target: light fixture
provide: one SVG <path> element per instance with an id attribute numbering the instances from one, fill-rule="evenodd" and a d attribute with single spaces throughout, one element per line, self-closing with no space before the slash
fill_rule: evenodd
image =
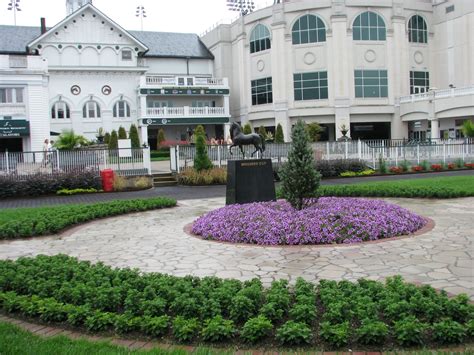
<path id="1" fill-rule="evenodd" d="M 8 4 L 8 9 L 9 11 L 13 11 L 14 15 L 14 24 L 16 27 L 16 13 L 17 11 L 21 11 L 20 4 L 20 0 L 10 0 L 10 1 Z"/>

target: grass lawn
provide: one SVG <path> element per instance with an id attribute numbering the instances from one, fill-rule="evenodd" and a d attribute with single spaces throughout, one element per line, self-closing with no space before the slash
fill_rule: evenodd
<path id="1" fill-rule="evenodd" d="M 324 196 L 346 196 L 369 197 L 397 197 L 420 198 L 450 198 L 474 196 L 474 176 L 456 176 L 452 177 L 421 178 L 417 179 L 373 182 L 365 183 L 359 183 L 340 185 L 328 185 L 320 187 L 319 192 Z"/>
<path id="2" fill-rule="evenodd" d="M 170 159 L 170 157 L 151 157 L 151 159 L 149 160 L 154 161 L 169 161 Z"/>
<path id="3" fill-rule="evenodd" d="M 149 210 L 176 206 L 176 200 L 168 198 L 154 197 L 156 198 L 128 200 L 119 200 L 92 204 L 74 205 L 64 205 L 48 207 L 29 208 L 7 209 L 3 210 L 0 214 L 0 239 L 9 239 L 21 237 L 26 237 L 56 233 L 64 229 L 73 225 L 101 218 L 129 213 Z"/>
<path id="4" fill-rule="evenodd" d="M 64 354 L 157 354 L 176 355 L 187 354 L 188 352 L 179 349 L 173 350 L 164 350 L 156 348 L 152 350 L 130 350 L 121 346 L 117 346 L 105 341 L 93 342 L 85 340 L 73 340 L 63 336 L 59 336 L 48 338 L 44 338 L 23 330 L 15 325 L 3 322 L 0 322 L 0 354 L 33 354 L 37 355 Z M 226 353 L 221 351 L 213 351 L 206 348 L 196 348 L 194 354 L 221 354 Z M 228 354 L 234 353 L 229 350 Z"/>

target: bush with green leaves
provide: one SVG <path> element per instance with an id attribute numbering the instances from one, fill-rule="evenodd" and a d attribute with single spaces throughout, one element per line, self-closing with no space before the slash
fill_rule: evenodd
<path id="1" fill-rule="evenodd" d="M 162 149 L 162 143 L 166 141 L 165 133 L 164 132 L 163 128 L 161 128 L 158 130 L 157 139 L 157 149 L 158 151 L 161 147 Z"/>
<path id="2" fill-rule="evenodd" d="M 246 123 L 243 128 L 243 134 L 249 134 L 253 133 L 252 127 L 251 127 L 250 123 Z"/>
<path id="3" fill-rule="evenodd" d="M 173 321 L 172 327 L 173 329 L 173 334 L 174 338 L 181 342 L 189 342 L 198 336 L 200 329 L 200 321 L 196 318 L 191 318 L 187 319 L 181 316 L 177 316 Z"/>
<path id="4" fill-rule="evenodd" d="M 271 321 L 264 316 L 260 314 L 259 316 L 248 319 L 242 328 L 241 334 L 240 335 L 243 340 L 250 343 L 254 343 L 263 339 L 264 338 L 269 336 L 273 328 Z"/>
<path id="5" fill-rule="evenodd" d="M 138 130 L 137 126 L 134 124 L 133 123 L 130 127 L 129 134 L 129 138 L 131 141 L 131 147 L 134 148 L 140 148 L 140 142 Z"/>
<path id="6" fill-rule="evenodd" d="M 289 320 L 276 330 L 276 339 L 281 343 L 285 345 L 297 345 L 310 344 L 312 337 L 312 333 L 311 329 L 306 323 L 296 322 Z"/>
<path id="7" fill-rule="evenodd" d="M 126 131 L 124 127 L 120 126 L 118 130 L 118 139 L 127 139 L 127 135 Z"/>
<path id="8" fill-rule="evenodd" d="M 310 142 L 315 142 L 319 141 L 321 134 L 324 130 L 317 122 L 312 122 L 314 123 L 310 123 L 306 124 L 306 130 L 308 134 Z"/>
<path id="9" fill-rule="evenodd" d="M 59 150 L 70 150 L 86 146 L 90 143 L 84 136 L 75 134 L 73 130 L 64 130 L 59 136 L 53 145 Z"/>
<path id="10" fill-rule="evenodd" d="M 194 133 L 196 141 L 196 154 L 194 160 L 194 170 L 199 172 L 211 169 L 213 165 L 208 156 L 207 152 L 207 148 L 205 138 L 205 133 L 204 129 L 202 125 L 198 125 Z"/>
<path id="11" fill-rule="evenodd" d="M 216 342 L 227 340 L 234 336 L 236 330 L 232 321 L 225 319 L 220 315 L 210 319 L 206 320 L 203 328 L 201 333 L 202 337 L 205 341 Z"/>
<path id="12" fill-rule="evenodd" d="M 48 207 L 34 208 L 24 208 L 3 210 L 0 216 L 0 239 L 8 239 L 53 234 L 73 225 L 101 218 L 134 212 L 171 207 L 176 206 L 176 200 L 168 198 L 155 197 L 157 198 L 126 200 L 121 200 L 91 204 L 75 205 L 64 205 Z M 105 293 L 103 299 L 104 304 L 110 303 L 111 294 Z M 100 301 L 101 297 L 97 297 L 95 301 Z"/>
<path id="13" fill-rule="evenodd" d="M 119 138 L 116 130 L 112 130 L 108 144 L 108 148 L 111 150 L 118 149 L 118 140 Z"/>
<path id="14" fill-rule="evenodd" d="M 179 277 L 156 273 L 143 273 L 135 269 L 115 269 L 101 263 L 93 264 L 64 255 L 50 256 L 41 255 L 33 258 L 20 258 L 16 260 L 0 260 L 0 312 L 27 317 L 53 324 L 65 324 L 95 332 L 113 331 L 118 334 L 143 334 L 150 338 L 167 337 L 183 343 L 196 342 L 232 342 L 238 344 L 277 341 L 286 346 L 308 345 L 336 349 L 346 345 L 353 347 L 377 346 L 385 349 L 392 348 L 395 340 L 401 346 L 437 345 L 441 342 L 459 344 L 463 341 L 472 342 L 474 334 L 474 306 L 464 294 L 450 299 L 445 292 L 437 292 L 429 286 L 419 286 L 405 283 L 400 277 L 388 277 L 384 283 L 362 279 L 357 282 L 322 280 L 316 285 L 299 278 L 293 287 L 283 280 L 273 282 L 266 290 L 258 279 L 249 281 L 225 280 L 214 277 Z M 317 316 L 304 316 L 300 308 L 309 311 L 312 304 Z M 239 313 L 236 308 L 244 298 L 247 311 Z M 420 307 L 421 302 L 429 305 Z"/>
<path id="15" fill-rule="evenodd" d="M 309 144 L 309 139 L 303 121 L 299 120 L 292 130 L 292 146 L 288 154 L 288 162 L 281 168 L 280 177 L 282 182 L 281 193 L 282 197 L 286 199 L 295 209 L 300 210 L 304 208 L 304 203 L 306 199 L 314 198 L 318 196 L 317 192 L 320 182 L 321 175 L 314 169 L 314 160 L 312 150 Z"/>
<path id="16" fill-rule="evenodd" d="M 277 143 L 284 143 L 284 136 L 283 129 L 280 123 L 279 123 L 276 128 L 275 138 L 274 142 Z"/>

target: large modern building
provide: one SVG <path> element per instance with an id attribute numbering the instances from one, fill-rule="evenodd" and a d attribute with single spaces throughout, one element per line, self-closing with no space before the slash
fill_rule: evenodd
<path id="1" fill-rule="evenodd" d="M 461 138 L 461 125 L 466 120 L 474 120 L 474 0 L 284 0 L 242 17 L 230 24 L 221 24 L 201 38 L 214 55 L 215 75 L 229 78 L 231 112 L 232 118 L 243 123 L 250 122 L 254 129 L 262 125 L 273 131 L 278 123 L 282 125 L 286 139 L 290 134 L 291 126 L 299 119 L 309 122 L 317 122 L 325 128 L 323 139 L 335 140 L 341 136 L 341 128 L 347 128 L 352 139 L 441 138 Z"/>
<path id="2" fill-rule="evenodd" d="M 95 139 L 100 127 L 107 133 L 122 126 L 128 130 L 132 123 L 139 126 L 142 142 L 155 146 L 158 128 L 164 128 L 166 139 L 172 141 L 187 141 L 197 124 L 203 124 L 209 137 L 222 138 L 228 130 L 223 127 L 230 121 L 228 79 L 214 77 L 214 58 L 212 54 L 195 34 L 127 31 L 92 5 L 88 0 L 66 0 L 68 15 L 64 20 L 49 29 L 43 20 L 41 27 L 0 26 L 0 151 L 41 151 L 44 140 L 67 129 L 71 129 L 89 139 Z"/>

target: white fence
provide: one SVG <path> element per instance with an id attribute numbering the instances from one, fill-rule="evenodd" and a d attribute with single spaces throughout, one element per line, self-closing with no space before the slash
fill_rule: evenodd
<path id="1" fill-rule="evenodd" d="M 20 176 L 38 174 L 38 173 L 49 174 L 60 172 L 65 172 L 91 170 L 96 171 L 98 175 L 102 169 L 113 169 L 118 175 L 127 176 L 151 174 L 150 157 L 150 153 L 149 148 L 128 149 L 128 148 L 111 150 L 97 149 L 71 150 L 58 150 L 47 152 L 8 152 L 0 153 L 0 174 L 12 174 Z"/>
<path id="2" fill-rule="evenodd" d="M 468 161 L 474 160 L 474 140 L 434 140 L 427 142 L 410 142 L 402 140 L 381 140 L 311 143 L 315 158 L 328 160 L 341 159 L 357 159 L 364 160 L 368 166 L 376 168 L 381 158 L 391 165 L 397 165 L 402 161 L 406 161 L 412 164 L 418 164 L 425 160 L 431 163 L 448 163 L 460 159 Z M 179 172 L 192 166 L 196 152 L 195 146 L 184 145 L 171 148 L 171 170 Z M 234 147 L 231 156 L 228 145 L 208 145 L 207 150 L 210 159 L 216 167 L 227 166 L 227 160 L 244 159 L 238 147 Z M 278 165 L 287 160 L 288 153 L 291 147 L 291 142 L 282 144 L 267 144 L 262 158 L 272 159 L 273 163 Z M 254 150 L 254 146 L 244 146 L 245 158 L 249 159 Z M 254 158 L 260 158 L 259 153 L 255 153 Z"/>

